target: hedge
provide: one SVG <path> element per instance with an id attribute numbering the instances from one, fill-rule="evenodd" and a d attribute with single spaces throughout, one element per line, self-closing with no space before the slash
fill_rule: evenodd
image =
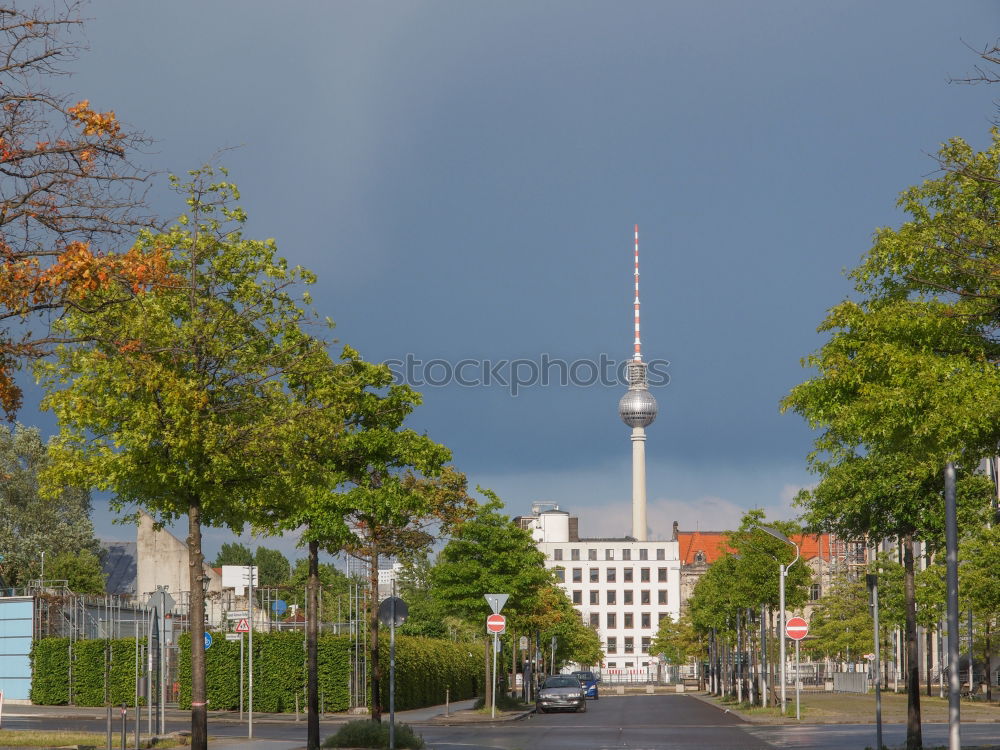
<path id="1" fill-rule="evenodd" d="M 453 701 L 481 695 L 483 679 L 480 646 L 421 637 L 396 636 L 396 706 L 399 711 L 442 703 L 448 690 Z M 254 634 L 254 710 L 262 712 L 294 712 L 297 698 L 300 710 L 304 710 L 306 681 L 304 635 L 297 631 Z M 97 707 L 105 702 L 104 681 L 106 657 L 110 656 L 110 701 L 134 705 L 134 639 L 78 641 L 74 644 L 73 703 Z M 64 705 L 68 700 L 68 639 L 48 638 L 35 642 L 32 652 L 33 676 L 31 698 L 35 704 Z M 237 710 L 239 706 L 240 642 L 224 640 L 224 634 L 218 633 L 206 654 L 206 691 L 210 710 Z M 319 688 L 326 711 L 348 710 L 352 644 L 350 636 L 322 635 L 319 639 Z M 179 706 L 187 710 L 191 703 L 190 634 L 184 633 L 179 636 L 178 677 L 180 684 Z M 383 703 L 388 706 L 389 640 L 386 636 L 381 643 Z"/>
<path id="2" fill-rule="evenodd" d="M 66 638 L 46 638 L 34 642 L 31 650 L 32 682 L 30 697 L 33 703 L 41 705 L 64 705 L 68 703 L 81 706 L 104 706 L 108 700 L 113 705 L 135 705 L 135 638 L 87 640 L 75 641 L 72 645 L 72 673 L 70 669 L 70 641 Z M 140 705 L 144 705 L 145 699 L 140 697 Z M 140 644 L 145 645 L 145 639 L 140 639 Z M 108 691 L 104 690 L 106 677 Z"/>

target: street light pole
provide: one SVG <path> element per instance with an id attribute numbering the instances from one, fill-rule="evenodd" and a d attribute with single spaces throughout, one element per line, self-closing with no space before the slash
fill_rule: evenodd
<path id="1" fill-rule="evenodd" d="M 754 529 L 759 530 L 777 539 L 794 547 L 796 552 L 795 558 L 787 566 L 779 562 L 780 581 L 779 579 L 780 639 L 780 649 L 781 708 L 783 717 L 787 710 L 786 685 L 787 670 L 786 657 L 786 635 L 785 631 L 787 616 L 785 609 L 785 585 L 788 570 L 799 560 L 800 556 L 799 546 L 782 533 L 772 528 L 764 526 L 755 526 Z"/>

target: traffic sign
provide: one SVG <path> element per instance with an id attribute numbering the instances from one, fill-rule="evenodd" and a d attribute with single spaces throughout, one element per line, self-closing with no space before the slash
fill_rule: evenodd
<path id="1" fill-rule="evenodd" d="M 494 614 L 499 614 L 509 597 L 509 594 L 501 594 L 495 593 L 493 594 L 485 594 L 484 597 L 489 604 Z"/>
<path id="2" fill-rule="evenodd" d="M 227 620 L 237 620 L 249 617 L 249 610 L 231 610 L 226 613 Z"/>
<path id="3" fill-rule="evenodd" d="M 204 632 L 204 649 L 206 650 L 210 648 L 213 642 L 212 635 L 208 632 Z"/>
<path id="4" fill-rule="evenodd" d="M 273 612 L 276 616 L 281 617 L 288 610 L 288 606 L 285 600 L 278 599 L 271 603 L 271 608 Z"/>
<path id="5" fill-rule="evenodd" d="M 506 626 L 506 618 L 501 614 L 496 613 L 488 616 L 486 622 L 487 632 L 491 634 L 501 634 L 505 632 Z"/>
<path id="6" fill-rule="evenodd" d="M 527 636 L 521 636 L 519 640 L 519 644 L 520 650 L 525 651 L 528 647 L 528 640 Z"/>
<path id="7" fill-rule="evenodd" d="M 239 641 L 242 637 L 242 633 L 225 633 L 225 637 L 227 641 Z"/>
<path id="8" fill-rule="evenodd" d="M 802 617 L 793 617 L 788 620 L 786 624 L 786 635 L 790 638 L 797 641 L 805 638 L 808 633 L 808 624 Z"/>
<path id="9" fill-rule="evenodd" d="M 240 619 L 236 626 L 235 631 L 237 633 L 249 633 L 250 629 L 248 619 L 244 618 Z"/>
<path id="10" fill-rule="evenodd" d="M 397 597 L 391 596 L 381 602 L 378 609 L 378 617 L 380 622 L 387 627 L 394 624 L 396 627 L 400 627 L 408 617 L 408 606 L 401 598 Z"/>

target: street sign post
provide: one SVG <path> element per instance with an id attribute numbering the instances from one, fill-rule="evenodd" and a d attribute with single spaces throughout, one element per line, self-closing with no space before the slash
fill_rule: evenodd
<path id="1" fill-rule="evenodd" d="M 506 618 L 500 613 L 509 597 L 509 594 L 499 593 L 491 593 L 483 595 L 493 612 L 487 619 L 487 632 L 493 634 L 494 641 L 493 648 L 493 662 L 491 694 L 492 698 L 491 717 L 495 719 L 497 671 L 497 653 L 499 645 L 498 636 L 506 630 Z"/>
<path id="2" fill-rule="evenodd" d="M 250 632 L 249 622 L 247 618 L 244 618 L 239 620 L 235 628 L 235 633 L 239 634 L 246 633 Z"/>
<path id="3" fill-rule="evenodd" d="M 807 621 L 800 617 L 793 617 L 787 621 L 785 630 L 788 637 L 795 641 L 795 660 L 796 664 L 795 677 L 796 701 L 796 719 L 800 721 L 800 688 L 801 684 L 800 665 L 800 653 L 799 646 L 800 642 L 808 633 L 808 625 Z"/>

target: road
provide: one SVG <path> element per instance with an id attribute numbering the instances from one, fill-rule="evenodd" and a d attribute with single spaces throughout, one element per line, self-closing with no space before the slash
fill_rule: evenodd
<path id="1" fill-rule="evenodd" d="M 670 695 L 604 696 L 598 701 L 588 701 L 587 713 L 536 714 L 520 720 L 494 723 L 471 723 L 449 726 L 415 723 L 415 729 L 425 738 L 429 750 L 855 750 L 873 746 L 876 735 L 872 724 L 787 725 L 775 726 L 749 724 L 692 694 Z M 305 724 L 287 719 L 255 723 L 253 743 L 246 740 L 246 723 L 213 717 L 210 723 L 211 746 L 255 750 L 294 750 L 305 745 Z M 105 719 L 83 714 L 74 717 L 72 708 L 17 707 L 22 713 L 3 717 L 3 729 L 74 729 L 103 732 Z M 992 723 L 963 724 L 962 737 L 964 746 L 984 746 L 1000 743 L 1000 724 Z M 947 745 L 947 725 L 924 723 L 923 732 L 926 747 Z M 900 747 L 905 740 L 905 728 L 899 724 L 884 725 L 886 745 Z M 168 731 L 189 729 L 180 712 L 168 722 Z M 325 737 L 335 732 L 342 719 L 321 722 L 321 735 Z M 116 748 L 121 724 L 114 722 Z M 434 710 L 419 712 L 426 718 Z M 58 717 L 50 711 L 62 711 Z"/>

